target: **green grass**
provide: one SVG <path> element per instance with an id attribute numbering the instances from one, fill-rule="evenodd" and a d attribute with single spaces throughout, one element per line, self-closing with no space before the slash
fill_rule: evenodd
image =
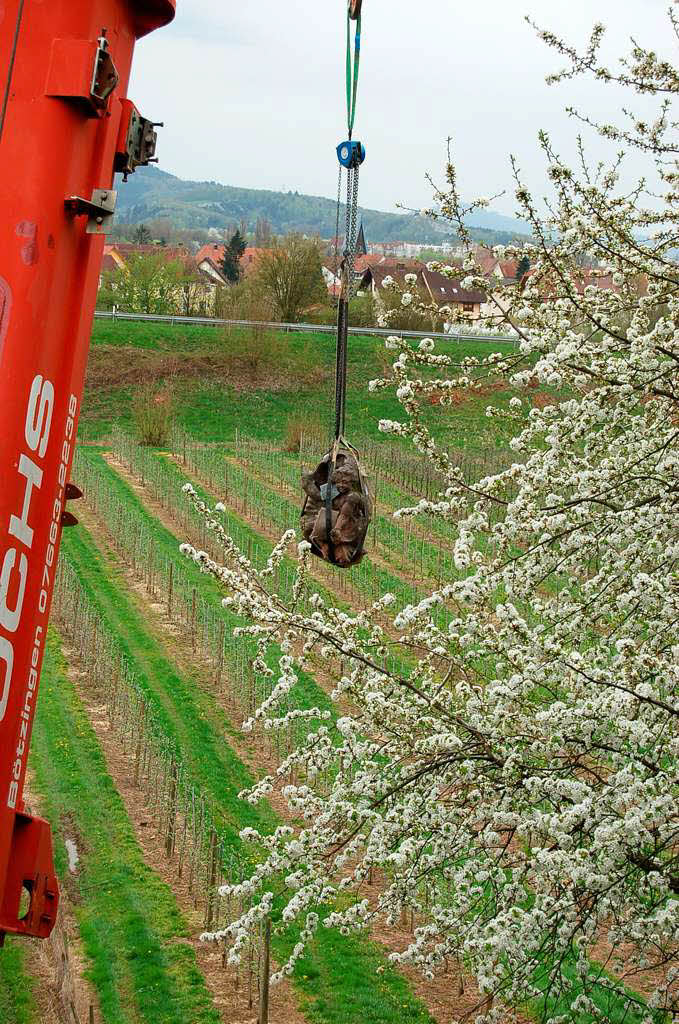
<path id="1" fill-rule="evenodd" d="M 246 825 L 264 828 L 274 824 L 273 814 L 267 806 L 254 807 L 237 800 L 236 794 L 251 778 L 226 741 L 231 727 L 211 696 L 200 690 L 196 679 L 179 673 L 157 640 L 153 637 L 126 591 L 121 575 L 103 556 L 83 527 L 67 535 L 64 548 L 94 606 L 99 610 L 106 626 L 126 655 L 169 736 L 175 739 L 183 760 L 222 816 L 234 846 L 240 842 L 236 832 Z M 298 967 L 293 978 L 307 1000 L 310 1019 L 327 1024 L 399 1024 L 403 1021 L 431 1024 L 430 1016 L 402 977 L 390 969 L 380 976 L 375 975 L 376 966 L 385 961 L 369 943 L 322 929 L 312 947 L 306 973 Z M 274 940 L 274 951 L 280 956 L 297 938 L 297 930 L 292 928 L 286 937 Z M 379 976 L 380 996 L 376 997 Z"/>
<path id="2" fill-rule="evenodd" d="M 31 975 L 27 964 L 29 949 L 28 940 L 11 937 L 6 937 L 4 946 L 0 951 L 0 1021 L 4 1024 L 33 1024 L 38 1018 L 34 995 L 36 980 Z"/>
<path id="3" fill-rule="evenodd" d="M 92 346 L 136 347 L 156 351 L 192 351 L 206 349 L 219 345 L 222 333 L 220 328 L 138 322 L 128 322 L 96 319 L 93 324 L 92 339 Z"/>
<path id="4" fill-rule="evenodd" d="M 612 1024 L 641 1024 L 647 1017 L 659 1024 L 671 1024 L 666 1014 L 648 1011 L 643 1005 L 644 999 L 592 962 L 586 992 L 596 1008 L 596 1016 L 582 1010 L 576 1017 L 578 1024 L 590 1024 L 594 1021 L 604 1020 Z M 563 963 L 562 974 L 569 987 L 568 994 L 549 990 L 544 971 L 536 971 L 534 979 L 535 986 L 546 994 L 533 1002 L 533 1011 L 538 1019 L 547 1015 L 557 1017 L 561 1014 L 568 1015 L 574 995 L 585 992 L 582 981 L 577 972 L 575 955 L 571 955 Z"/>
<path id="5" fill-rule="evenodd" d="M 181 369 L 201 355 L 216 356 L 225 342 L 223 329 L 127 322 L 95 321 L 90 359 L 90 386 L 86 391 L 81 422 L 81 437 L 94 441 L 108 435 L 114 422 L 128 428 L 131 422 L 130 407 L 135 381 L 116 385 L 119 363 L 156 354 L 161 360 L 163 378 L 173 377 L 179 424 L 201 440 L 231 440 L 239 432 L 262 438 L 283 438 L 288 418 L 299 417 L 331 427 L 334 378 L 334 336 L 323 334 L 287 334 L 270 331 L 266 336 L 273 348 L 281 348 L 281 363 L 263 385 L 237 390 L 227 377 L 199 367 L 188 378 Z M 383 339 L 352 335 L 350 342 L 347 418 L 349 436 L 356 442 L 367 437 L 381 439 L 376 427 L 380 418 L 400 418 L 401 408 L 391 393 L 368 394 L 368 380 L 386 373 L 394 354 L 385 351 Z M 440 427 L 447 441 L 456 446 L 495 447 L 505 442 L 499 423 L 484 416 L 485 407 L 505 402 L 512 392 L 501 390 L 491 394 L 474 396 L 451 408 L 427 410 L 427 416 Z M 492 351 L 512 351 L 512 346 L 500 343 L 440 341 L 438 351 L 459 357 L 488 355 Z M 320 372 L 320 378 L 307 385 L 310 364 Z M 244 332 L 231 329 L 232 344 L 238 344 Z M 168 370 L 168 356 L 176 357 L 174 365 Z"/>
<path id="6" fill-rule="evenodd" d="M 355 1021 L 369 1023 L 392 1019 L 402 1024 L 423 1024 L 432 1020 L 420 1003 L 413 999 L 407 981 L 391 967 L 384 967 L 383 955 L 377 946 L 362 937 L 342 937 L 336 931 L 323 934 L 323 957 L 306 955 L 298 962 L 296 974 L 297 983 L 303 996 L 303 1005 L 308 1019 L 319 1024 L 351 1024 Z M 342 960 L 345 970 L 341 980 L 331 968 L 337 959 Z M 384 968 L 384 973 L 375 973 L 380 966 Z"/>
<path id="7" fill-rule="evenodd" d="M 187 925 L 168 886 L 146 865 L 122 801 L 108 772 L 101 749 L 69 677 L 56 632 L 49 637 L 33 739 L 31 761 L 41 805 L 55 832 L 57 871 L 71 894 L 84 947 L 90 964 L 87 972 L 98 993 L 102 1017 L 106 1024 L 218 1024 L 219 1018 L 195 960 Z M 69 874 L 63 842 L 63 835 L 76 836 L 81 862 L 77 878 Z"/>

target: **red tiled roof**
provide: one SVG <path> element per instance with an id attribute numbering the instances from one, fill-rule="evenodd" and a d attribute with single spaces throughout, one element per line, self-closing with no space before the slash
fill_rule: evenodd
<path id="1" fill-rule="evenodd" d="M 362 273 L 370 266 L 375 264 L 378 258 L 370 254 L 357 256 L 355 260 L 355 271 L 358 273 Z M 341 261 L 341 253 L 339 253 L 338 257 Z"/>
<path id="2" fill-rule="evenodd" d="M 202 247 L 196 254 L 196 261 L 199 265 L 201 263 L 206 259 L 211 259 L 218 263 L 220 263 L 223 259 L 225 248 L 224 244 L 215 244 L 213 243 Z"/>
<path id="3" fill-rule="evenodd" d="M 391 268 L 392 271 L 415 272 L 424 268 L 425 264 L 418 260 L 398 257 L 387 257 L 383 256 L 379 258 L 378 266 Z"/>
<path id="4" fill-rule="evenodd" d="M 475 259 L 482 271 L 486 274 L 492 274 L 498 263 L 497 259 L 491 252 L 485 251 L 480 251 L 475 253 Z"/>
<path id="5" fill-rule="evenodd" d="M 607 291 L 613 291 L 617 293 L 621 292 L 621 287 L 613 282 L 613 276 L 594 269 L 587 269 L 571 276 L 571 281 L 575 289 L 579 294 L 583 294 L 586 287 L 592 286 Z M 555 296 L 562 291 L 562 285 L 553 278 L 548 280 L 543 277 L 540 289 L 542 297 Z M 638 293 L 642 295 L 646 293 L 648 285 L 648 281 L 645 275 L 640 275 L 637 282 Z M 522 280 L 522 287 L 526 284 L 528 279 L 534 276 L 535 272 L 532 268 L 524 276 Z"/>
<path id="6" fill-rule="evenodd" d="M 466 290 L 461 288 L 458 280 L 449 278 L 444 275 L 426 270 L 422 274 L 423 281 L 435 302 L 451 303 L 480 304 L 485 302 L 486 297 L 484 293 L 474 290 Z"/>
<path id="7" fill-rule="evenodd" d="M 212 243 L 201 248 L 196 255 L 196 261 L 200 264 L 206 259 L 210 259 L 214 261 L 219 268 L 223 260 L 226 247 L 223 243 Z M 262 254 L 270 250 L 265 248 L 248 246 L 241 259 L 241 264 L 246 274 L 254 270 Z"/>
<path id="8" fill-rule="evenodd" d="M 263 247 L 247 247 L 241 261 L 241 263 L 247 273 L 249 269 L 254 269 L 264 253 L 271 251 L 267 248 Z"/>
<path id="9" fill-rule="evenodd" d="M 503 278 L 516 279 L 518 268 L 518 261 L 514 260 L 509 261 L 500 261 L 499 265 Z"/>
<path id="10" fill-rule="evenodd" d="M 139 245 L 132 243 L 117 243 L 109 249 L 115 249 L 123 259 L 130 256 L 139 255 L 161 255 L 168 261 L 187 258 L 189 252 L 185 247 L 181 246 Z"/>

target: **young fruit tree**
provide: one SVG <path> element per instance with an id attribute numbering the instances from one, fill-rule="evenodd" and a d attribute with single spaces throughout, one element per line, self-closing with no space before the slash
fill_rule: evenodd
<path id="1" fill-rule="evenodd" d="M 302 935 L 277 976 L 290 972 L 319 927 L 349 931 L 414 919 L 412 937 L 391 959 L 433 976 L 455 960 L 476 976 L 484 1018 L 499 1019 L 508 1006 L 525 1006 L 549 1021 L 666 1021 L 679 1012 L 679 441 L 679 170 L 671 102 L 679 87 L 676 69 L 636 44 L 618 71 L 600 64 L 601 27 L 583 55 L 548 33 L 541 36 L 569 62 L 559 79 L 585 74 L 660 98 L 657 119 L 599 126 L 603 135 L 646 154 L 659 184 L 649 198 L 644 183 L 625 191 L 619 182 L 620 167 L 573 170 L 541 139 L 554 199 L 545 215 L 517 175 L 516 200 L 534 239 L 495 254 L 530 264 L 528 275 L 497 290 L 495 312 L 518 336 L 512 353 L 458 360 L 426 339 L 418 344 L 392 337 L 393 372 L 371 383 L 373 392 L 394 391 L 403 415 L 379 428 L 411 443 L 442 480 L 438 500 L 416 500 L 395 514 L 430 531 L 434 546 L 448 528 L 457 572 L 404 608 L 387 592 L 367 611 L 353 615 L 314 593 L 308 543 L 300 543 L 293 599 L 285 603 L 270 583 L 291 539 L 287 534 L 259 573 L 228 537 L 220 509 L 208 509 L 188 484 L 188 496 L 225 546 L 222 566 L 195 549 L 184 549 L 226 588 L 225 603 L 247 622 L 241 631 L 259 641 L 255 670 L 269 680 L 269 695 L 243 727 L 273 731 L 289 720 L 309 723 L 306 739 L 243 797 L 253 803 L 280 789 L 292 822 L 265 836 L 245 830 L 260 858 L 255 872 L 228 891 L 247 896 L 247 912 L 220 934 L 232 938 L 231 958 L 237 960 L 249 933 L 270 916 L 277 931 L 297 922 Z M 460 388 L 476 389 L 501 378 L 518 393 L 500 410 L 513 436 L 504 470 L 469 484 L 431 426 L 431 400 L 445 407 Z M 287 709 L 301 670 L 332 678 L 335 713 Z M 435 210 L 466 237 L 453 164 Z M 488 288 L 470 245 L 462 287 Z M 550 399 L 530 407 L 535 382 Z"/>

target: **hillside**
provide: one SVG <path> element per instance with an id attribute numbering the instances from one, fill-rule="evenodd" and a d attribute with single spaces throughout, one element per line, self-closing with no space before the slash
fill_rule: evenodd
<path id="1" fill-rule="evenodd" d="M 271 223 L 274 233 L 283 234 L 295 231 L 329 237 L 335 235 L 336 205 L 332 199 L 297 193 L 241 188 L 210 182 L 200 182 L 184 180 L 155 168 L 141 168 L 125 185 L 119 183 L 118 222 L 125 224 L 136 224 L 156 218 L 169 218 L 178 228 L 225 228 L 242 220 L 253 230 L 258 217 L 264 217 Z M 389 213 L 363 208 L 361 212 L 367 238 L 372 242 L 387 242 L 400 240 L 423 243 L 440 243 L 449 233 L 444 225 L 438 225 L 420 215 Z M 470 219 L 470 223 L 479 228 L 479 237 L 486 241 L 509 241 L 509 234 L 521 231 L 522 223 L 489 211 L 483 211 Z"/>

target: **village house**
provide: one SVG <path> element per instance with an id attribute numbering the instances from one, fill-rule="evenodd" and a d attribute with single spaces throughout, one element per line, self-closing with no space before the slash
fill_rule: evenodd
<path id="1" fill-rule="evenodd" d="M 196 255 L 196 261 L 199 267 L 204 269 L 210 274 L 214 268 L 217 268 L 222 278 L 222 283 L 228 283 L 221 274 L 221 267 L 223 262 L 226 246 L 222 243 L 211 243 L 202 247 Z M 248 246 L 240 260 L 241 266 L 244 276 L 248 276 L 255 270 L 262 255 L 270 250 L 265 248 Z"/>
<path id="2" fill-rule="evenodd" d="M 138 256 L 147 256 L 160 257 L 168 263 L 180 263 L 185 269 L 183 279 L 178 285 L 176 291 L 176 307 L 178 312 L 187 313 L 187 306 L 201 315 L 211 316 L 215 312 L 217 289 L 226 284 L 219 265 L 209 256 L 199 262 L 187 248 L 182 246 L 173 246 L 143 245 L 127 243 L 116 243 L 109 245 L 105 245 L 99 282 L 99 289 L 104 285 L 105 275 L 118 271 L 124 271 L 130 258 Z"/>
<path id="3" fill-rule="evenodd" d="M 417 279 L 414 287 L 426 296 L 439 307 L 447 306 L 464 314 L 469 320 L 477 320 L 481 314 L 481 307 L 487 297 L 481 291 L 463 289 L 458 281 L 437 272 L 428 270 L 421 262 L 414 260 L 401 260 L 384 258 L 375 263 L 368 263 L 362 271 L 359 266 L 360 280 L 359 288 L 363 291 L 370 291 L 377 296 L 384 287 L 384 278 L 392 278 L 402 289 L 407 290 L 405 279 L 406 274 L 415 274 Z"/>

